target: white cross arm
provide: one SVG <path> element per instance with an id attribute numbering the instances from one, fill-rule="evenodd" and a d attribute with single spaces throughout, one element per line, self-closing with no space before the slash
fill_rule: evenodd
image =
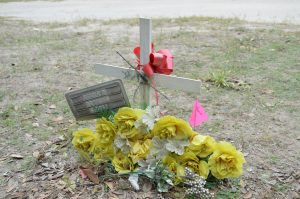
<path id="1" fill-rule="evenodd" d="M 187 92 L 196 93 L 200 93 L 201 80 L 196 80 L 185 78 L 175 76 L 160 74 L 155 73 L 153 77 L 153 78 L 155 82 L 156 86 L 159 86 L 167 88 L 179 90 Z M 113 76 L 117 78 L 128 80 L 133 80 L 137 78 L 137 75 L 135 70 L 128 68 L 103 64 L 96 64 L 95 67 L 96 73 L 109 76 Z"/>

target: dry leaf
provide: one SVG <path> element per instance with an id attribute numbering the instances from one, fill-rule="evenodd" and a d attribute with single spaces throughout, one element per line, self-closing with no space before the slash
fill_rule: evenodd
<path id="1" fill-rule="evenodd" d="M 32 139 L 32 135 L 28 133 L 26 133 L 25 136 L 26 138 L 31 139 Z"/>
<path id="2" fill-rule="evenodd" d="M 265 106 L 270 107 L 274 107 L 275 105 L 276 104 L 272 103 L 267 102 L 266 104 L 265 102 Z"/>
<path id="3" fill-rule="evenodd" d="M 25 157 L 19 154 L 11 154 L 10 157 L 16 159 L 22 159 Z"/>
<path id="4" fill-rule="evenodd" d="M 57 179 L 61 177 L 63 177 L 64 174 L 62 173 L 58 173 L 60 174 L 53 175 L 48 178 L 49 180 L 53 180 Z"/>
<path id="5" fill-rule="evenodd" d="M 248 199 L 252 198 L 252 192 L 251 191 L 247 193 L 243 196 L 243 199 Z"/>
<path id="6" fill-rule="evenodd" d="M 62 122 L 64 118 L 62 116 L 58 116 L 58 117 L 53 119 L 53 121 L 59 123 L 64 123 Z"/>
<path id="7" fill-rule="evenodd" d="M 6 192 L 10 192 L 16 188 L 18 187 L 18 182 L 13 179 L 10 179 L 8 182 L 7 189 L 6 187 Z"/>
<path id="8" fill-rule="evenodd" d="M 81 168 L 79 172 L 79 173 L 82 178 L 83 179 L 85 179 L 89 176 L 85 175 L 85 174 Z"/>
<path id="9" fill-rule="evenodd" d="M 264 89 L 260 92 L 263 94 L 270 94 L 274 93 L 274 91 L 270 89 Z"/>
<path id="10" fill-rule="evenodd" d="M 32 155 L 33 155 L 34 158 L 39 159 L 40 155 L 39 151 L 34 151 Z"/>
<path id="11" fill-rule="evenodd" d="M 142 188 L 143 192 L 147 192 L 151 191 L 152 187 L 152 184 L 150 182 L 146 182 L 144 183 Z"/>
<path id="12" fill-rule="evenodd" d="M 53 104 L 49 106 L 49 109 L 56 109 L 56 105 Z"/>
<path id="13" fill-rule="evenodd" d="M 1 162 L 7 159 L 7 157 L 2 157 L 4 158 L 0 158 L 0 162 Z"/>
<path id="14" fill-rule="evenodd" d="M 80 167 L 81 171 L 82 169 L 83 174 L 87 176 L 93 183 L 98 184 L 100 183 L 100 181 L 97 175 L 95 174 L 94 173 L 91 169 L 83 167 Z"/>
<path id="15" fill-rule="evenodd" d="M 109 181 L 105 181 L 104 183 L 108 186 L 110 190 L 114 190 L 114 183 Z"/>
<path id="16" fill-rule="evenodd" d="M 116 194 L 111 192 L 109 195 L 109 199 L 120 199 L 120 197 Z"/>
<path id="17" fill-rule="evenodd" d="M 39 123 L 33 123 L 32 126 L 35 127 L 39 127 Z"/>
<path id="18" fill-rule="evenodd" d="M 51 194 L 51 192 L 45 192 L 47 193 L 43 193 L 40 195 L 39 196 L 37 199 L 43 199 L 48 198 Z"/>

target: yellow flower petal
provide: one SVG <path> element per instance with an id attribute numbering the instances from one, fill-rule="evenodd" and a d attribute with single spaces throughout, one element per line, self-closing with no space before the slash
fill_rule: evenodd
<path id="1" fill-rule="evenodd" d="M 212 154 L 216 147 L 216 142 L 213 137 L 208 136 L 204 136 L 199 134 L 195 136 L 194 136 L 191 141 L 190 145 L 188 146 L 187 151 L 191 151 L 197 155 L 202 158 L 204 158 L 211 154 Z"/>
<path id="2" fill-rule="evenodd" d="M 208 163 L 206 161 L 202 160 L 199 162 L 197 174 L 200 176 L 201 176 L 205 179 L 207 179 L 208 176 L 210 171 L 209 170 Z"/>
<path id="3" fill-rule="evenodd" d="M 97 160 L 107 161 L 108 160 L 112 158 L 113 158 L 115 151 L 112 143 L 106 145 L 102 144 L 98 138 L 95 142 L 95 147 L 93 152 L 94 154 L 94 158 Z"/>
<path id="4" fill-rule="evenodd" d="M 209 174 L 209 170 L 208 165 L 206 162 L 201 160 L 200 162 L 199 158 L 192 152 L 190 151 L 185 153 L 181 156 L 179 156 L 179 158 L 183 166 L 185 166 L 189 168 L 194 172 L 200 176 L 201 176 L 206 179 L 207 178 Z"/>
<path id="5" fill-rule="evenodd" d="M 104 118 L 103 118 L 96 120 L 96 134 L 98 135 L 99 141 L 102 145 L 107 145 L 112 143 L 115 138 L 116 133 L 116 129 L 113 123 Z"/>
<path id="6" fill-rule="evenodd" d="M 73 138 L 72 142 L 73 146 L 77 149 L 82 150 L 86 152 L 93 152 L 95 145 L 95 141 L 97 138 L 96 136 L 91 129 L 85 128 L 83 128 L 73 133 Z"/>
<path id="7" fill-rule="evenodd" d="M 139 140 L 133 143 L 131 149 L 131 151 L 128 156 L 132 159 L 133 163 L 137 163 L 138 161 L 143 159 L 146 158 L 150 151 L 150 150 L 152 143 L 151 139 L 146 139 L 145 141 L 141 140 Z"/>
<path id="8" fill-rule="evenodd" d="M 184 139 L 188 138 L 188 139 L 195 134 L 192 129 L 187 122 L 181 119 L 179 119 L 173 116 L 165 116 L 161 118 L 160 119 L 155 125 L 152 131 L 153 136 L 157 136 L 161 138 L 162 139 L 171 139 L 169 138 L 178 139 Z"/>
<path id="9" fill-rule="evenodd" d="M 170 172 L 174 173 L 176 175 L 173 180 L 173 183 L 176 185 L 183 181 L 184 179 L 181 177 L 179 176 L 185 176 L 185 168 L 177 162 L 175 158 L 169 155 L 163 159 L 163 164 L 167 166 Z"/>
<path id="10" fill-rule="evenodd" d="M 139 135 L 141 133 L 133 127 L 135 122 L 136 121 L 141 118 L 141 117 L 145 111 L 140 109 L 134 109 L 127 107 L 123 107 L 122 109 L 121 107 L 114 117 L 115 124 L 117 125 L 118 133 L 121 137 L 129 139 L 129 138 L 133 138 Z"/>
<path id="11" fill-rule="evenodd" d="M 218 143 L 214 152 L 210 157 L 208 161 L 208 165 L 212 173 L 212 175 L 219 179 L 221 179 L 233 177 L 237 177 L 241 175 L 243 171 L 243 165 L 245 161 L 243 154 L 239 151 L 237 151 L 235 147 L 231 144 L 223 141 Z"/>
<path id="12" fill-rule="evenodd" d="M 134 164 L 130 158 L 122 153 L 121 151 L 120 151 L 116 153 L 112 160 L 112 163 L 116 171 L 118 171 L 120 173 L 126 173 L 134 170 L 135 168 Z"/>
<path id="13" fill-rule="evenodd" d="M 182 165 L 186 167 L 188 167 L 195 172 L 197 172 L 198 168 L 199 160 L 197 156 L 192 152 L 187 152 L 185 153 L 181 156 L 179 157 Z"/>

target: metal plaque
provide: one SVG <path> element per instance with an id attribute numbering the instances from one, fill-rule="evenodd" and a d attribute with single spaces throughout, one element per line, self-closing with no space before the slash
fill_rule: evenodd
<path id="1" fill-rule="evenodd" d="M 86 88 L 74 91 L 68 92 L 65 95 L 71 110 L 77 121 L 78 120 L 84 120 L 95 119 L 99 116 L 99 112 L 104 111 L 116 111 L 119 107 L 130 106 L 129 101 L 122 82 L 120 79 L 117 79 Z"/>

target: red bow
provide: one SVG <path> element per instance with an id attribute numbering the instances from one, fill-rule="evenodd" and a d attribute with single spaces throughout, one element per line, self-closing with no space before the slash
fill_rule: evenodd
<path id="1" fill-rule="evenodd" d="M 169 49 L 163 49 L 156 52 L 154 52 L 154 45 L 152 44 L 151 48 L 151 52 L 149 56 L 150 60 L 148 64 L 144 65 L 143 66 L 142 68 L 144 72 L 148 77 L 152 77 L 153 73 L 157 73 L 169 75 L 170 74 L 173 72 L 173 57 Z M 137 56 L 138 70 L 140 69 L 140 47 L 136 47 L 133 51 L 136 56 Z"/>

